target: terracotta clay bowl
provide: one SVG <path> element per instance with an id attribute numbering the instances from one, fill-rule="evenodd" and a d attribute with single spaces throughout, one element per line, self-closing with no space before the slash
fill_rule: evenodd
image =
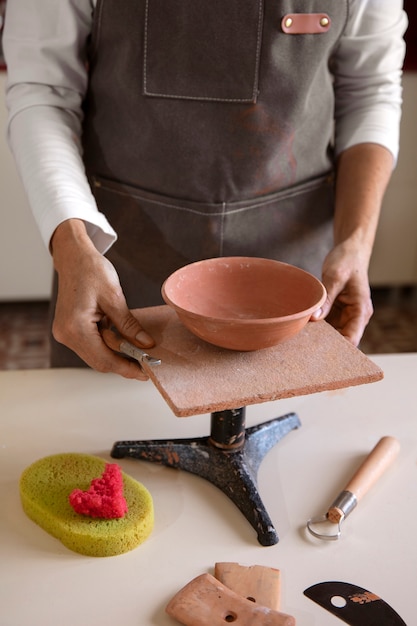
<path id="1" fill-rule="evenodd" d="M 162 286 L 162 295 L 165 302 L 175 310 L 180 320 L 192 333 L 205 341 L 220 347 L 242 351 L 251 351 L 273 346 L 297 334 L 307 323 L 313 314 L 323 303 L 326 297 L 325 288 L 319 280 L 307 272 L 291 265 L 268 259 L 252 257 L 221 257 L 194 262 L 172 273 Z"/>

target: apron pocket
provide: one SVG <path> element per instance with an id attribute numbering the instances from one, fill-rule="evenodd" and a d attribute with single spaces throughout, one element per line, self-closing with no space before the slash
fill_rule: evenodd
<path id="1" fill-rule="evenodd" d="M 118 239 L 106 255 L 114 265 L 119 275 L 130 308 L 162 304 L 160 289 L 163 281 L 174 271 L 180 267 L 201 259 L 220 256 L 256 256 L 272 258 L 296 265 L 320 277 L 323 259 L 332 245 L 333 189 L 333 177 L 326 175 L 263 197 L 228 203 L 202 203 L 167 197 L 116 181 L 101 178 L 92 178 L 91 183 L 99 208 L 106 216 L 118 234 Z"/>
<path id="2" fill-rule="evenodd" d="M 251 205 L 229 205 L 224 217 L 222 255 L 227 256 L 261 256 L 286 262 L 306 270 L 320 278 L 323 261 L 333 244 L 334 183 L 333 176 L 329 174 L 291 187 L 265 197 L 260 201 Z"/>
<path id="3" fill-rule="evenodd" d="M 146 0 L 145 43 L 143 86 L 145 95 L 170 98 L 246 102 L 256 102 L 258 89 L 258 77 L 263 19 L 263 0 L 153 0 Z"/>
<path id="4" fill-rule="evenodd" d="M 221 256 L 221 237 L 224 205 L 199 203 L 168 197 L 153 193 L 131 185 L 98 177 L 91 177 L 90 182 L 100 211 L 104 213 L 118 235 L 118 239 L 106 254 L 118 273 L 129 307 L 134 308 L 163 304 L 160 291 L 163 281 L 174 271 L 180 267 L 203 258 Z"/>

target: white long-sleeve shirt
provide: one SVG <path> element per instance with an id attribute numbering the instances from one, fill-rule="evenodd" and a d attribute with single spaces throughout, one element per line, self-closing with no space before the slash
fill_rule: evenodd
<path id="1" fill-rule="evenodd" d="M 85 175 L 81 149 L 82 103 L 88 80 L 86 69 L 86 44 L 91 30 L 95 0 L 8 0 L 3 43 L 8 70 L 8 80 L 6 96 L 9 112 L 8 139 L 36 221 L 47 247 L 57 225 L 70 218 L 83 219 L 98 250 L 105 252 L 118 237 L 103 214 L 99 212 Z M 401 113 L 401 70 L 405 49 L 402 37 L 407 24 L 402 0 L 350 0 L 349 19 L 335 56 L 334 84 L 336 97 L 335 112 L 335 149 L 337 154 L 358 143 L 371 142 L 385 146 L 397 158 L 399 143 L 399 125 Z"/>

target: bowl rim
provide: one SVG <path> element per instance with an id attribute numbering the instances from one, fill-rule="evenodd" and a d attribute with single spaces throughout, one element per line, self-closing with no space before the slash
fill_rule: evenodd
<path id="1" fill-rule="evenodd" d="M 230 325 L 234 324 L 238 321 L 241 326 L 249 326 L 253 324 L 267 325 L 279 322 L 284 322 L 296 320 L 306 317 L 309 317 L 323 305 L 327 297 L 327 291 L 324 285 L 317 277 L 303 269 L 291 264 L 273 259 L 261 257 L 237 256 L 216 257 L 205 259 L 188 264 L 179 268 L 170 274 L 164 281 L 161 288 L 161 294 L 166 304 L 170 306 L 179 313 L 183 313 L 190 318 L 197 320 L 204 320 L 208 322 L 219 323 Z M 209 316 L 186 309 L 178 305 L 167 295 L 166 290 L 168 282 L 174 279 L 180 272 L 189 267 L 215 261 L 216 259 L 226 261 L 229 259 L 238 259 L 248 261 L 254 260 L 271 261 L 271 263 L 289 267 L 311 278 L 321 289 L 322 293 L 318 301 L 308 308 L 291 314 L 277 317 L 257 318 L 241 318 L 243 319 Z"/>

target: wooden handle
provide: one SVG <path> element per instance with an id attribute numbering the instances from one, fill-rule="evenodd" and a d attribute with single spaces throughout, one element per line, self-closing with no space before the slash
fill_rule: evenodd
<path id="1" fill-rule="evenodd" d="M 381 438 L 346 486 L 344 492 L 353 495 L 357 503 L 364 496 L 394 461 L 398 454 L 400 447 L 398 440 L 390 436 L 386 436 Z M 339 523 L 345 516 L 345 512 L 337 506 L 332 505 L 327 514 L 328 519 L 333 523 Z"/>
<path id="2" fill-rule="evenodd" d="M 401 446 L 396 438 L 387 436 L 381 438 L 346 486 L 345 491 L 351 492 L 356 498 L 358 502 L 370 489 L 394 461 L 398 454 Z"/>

